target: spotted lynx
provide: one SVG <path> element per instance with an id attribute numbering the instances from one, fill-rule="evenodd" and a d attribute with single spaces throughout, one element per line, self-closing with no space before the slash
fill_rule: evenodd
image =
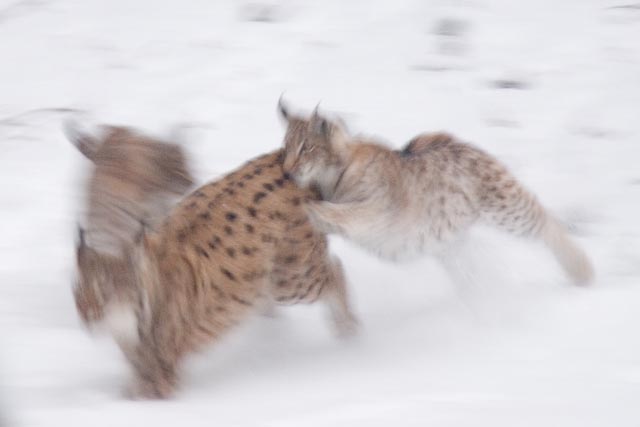
<path id="1" fill-rule="evenodd" d="M 206 184 L 185 197 L 156 229 L 141 232 L 132 244 L 125 243 L 116 254 L 97 250 L 90 245 L 80 230 L 76 252 L 78 272 L 74 295 L 81 318 L 90 327 L 107 327 L 133 368 L 134 378 L 131 391 L 135 397 L 164 398 L 171 396 L 177 386 L 179 365 L 185 356 L 212 342 L 253 313 L 271 304 L 312 303 L 320 299 L 327 304 L 339 334 L 351 334 L 357 325 L 349 306 L 342 267 L 337 259 L 330 257 L 326 237 L 311 226 L 302 204 L 317 196 L 314 192 L 298 188 L 284 176 L 282 169 L 282 151 L 276 151 L 253 160 L 220 180 Z"/>
<path id="2" fill-rule="evenodd" d="M 394 260 L 429 253 L 440 257 L 451 274 L 456 274 L 448 260 L 457 245 L 464 241 L 466 233 L 474 223 L 483 222 L 516 235 L 538 238 L 543 241 L 576 284 L 586 284 L 592 280 L 593 272 L 589 259 L 569 238 L 563 226 L 550 216 L 533 194 L 526 190 L 508 170 L 492 156 L 473 146 L 459 141 L 447 134 L 426 134 L 415 137 L 403 150 L 394 151 L 371 139 L 351 137 L 341 124 L 328 120 L 315 112 L 309 120 L 292 116 L 282 104 L 281 112 L 288 122 L 285 144 L 284 170 L 303 188 L 315 187 L 320 191 L 323 201 L 310 201 L 307 207 L 313 222 L 321 231 L 339 234 L 383 258 Z"/>

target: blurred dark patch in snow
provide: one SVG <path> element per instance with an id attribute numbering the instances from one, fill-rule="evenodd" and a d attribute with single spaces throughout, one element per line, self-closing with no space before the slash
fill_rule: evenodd
<path id="1" fill-rule="evenodd" d="M 631 3 L 633 4 L 628 4 L 613 6 L 608 7 L 608 9 L 620 9 L 635 10 L 640 11 L 640 3 Z"/>
<path id="2" fill-rule="evenodd" d="M 19 17 L 32 11 L 37 10 L 47 3 L 46 1 L 40 0 L 18 0 L 0 9 L 0 24 L 10 19 Z"/>
<path id="3" fill-rule="evenodd" d="M 82 110 L 68 107 L 53 107 L 51 108 L 39 108 L 26 111 L 5 117 L 0 119 L 0 126 L 23 126 L 28 119 L 37 116 L 55 114 L 60 114 L 77 113 L 82 112 Z"/>
<path id="4" fill-rule="evenodd" d="M 281 6 L 268 2 L 249 2 L 240 7 L 239 16 L 241 20 L 253 22 L 271 23 L 281 21 L 283 17 Z"/>
<path id="5" fill-rule="evenodd" d="M 609 23 L 616 24 L 636 24 L 640 19 L 640 3 L 631 3 L 627 4 L 624 4 L 606 7 L 605 9 L 604 21 Z"/>
<path id="6" fill-rule="evenodd" d="M 433 33 L 440 36 L 455 37 L 459 37 L 463 35 L 467 30 L 469 26 L 468 22 L 455 18 L 443 18 L 436 22 L 435 27 Z"/>
<path id="7" fill-rule="evenodd" d="M 530 88 L 530 84 L 522 80 L 505 78 L 503 79 L 497 79 L 490 82 L 490 86 L 491 86 L 497 89 L 511 89 L 522 90 Z"/>
<path id="8" fill-rule="evenodd" d="M 592 139 L 605 139 L 603 138 L 612 139 L 617 138 L 621 135 L 619 133 L 613 130 L 603 128 L 596 125 L 583 125 L 581 126 L 574 126 L 570 128 L 571 133 L 582 136 Z"/>
<path id="9" fill-rule="evenodd" d="M 456 69 L 448 65 L 443 64 L 439 64 L 433 63 L 435 64 L 419 64 L 410 66 L 410 70 L 419 71 L 442 72 L 450 71 Z"/>
<path id="10" fill-rule="evenodd" d="M 339 47 L 339 43 L 324 40 L 320 40 L 314 39 L 315 40 L 310 40 L 306 42 L 305 42 L 308 46 L 325 49 L 333 49 Z"/>
<path id="11" fill-rule="evenodd" d="M 466 61 L 468 51 L 470 50 L 470 42 L 469 33 L 470 25 L 468 21 L 459 18 L 449 17 L 444 17 L 435 20 L 435 21 L 426 33 L 431 41 L 433 49 L 428 54 L 429 58 L 417 64 L 409 66 L 409 70 L 418 71 L 441 72 L 456 70 L 461 70 L 468 69 L 469 65 Z"/>
<path id="12" fill-rule="evenodd" d="M 437 49 L 440 54 L 450 56 L 461 56 L 466 54 L 469 49 L 469 43 L 467 39 L 467 35 L 469 30 L 469 26 L 468 22 L 460 19 L 447 17 L 439 19 L 436 23 L 432 32 L 437 36 Z"/>

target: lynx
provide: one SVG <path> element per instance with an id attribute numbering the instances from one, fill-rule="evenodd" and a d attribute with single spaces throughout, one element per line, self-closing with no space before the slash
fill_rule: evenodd
<path id="1" fill-rule="evenodd" d="M 403 150 L 394 151 L 371 139 L 350 136 L 342 124 L 327 119 L 316 112 L 308 119 L 292 116 L 281 103 L 280 112 L 288 123 L 285 141 L 284 171 L 302 188 L 318 188 L 322 200 L 308 202 L 307 209 L 316 227 L 323 232 L 339 234 L 383 258 L 394 260 L 427 253 L 439 256 L 451 274 L 455 274 L 449 260 L 457 245 L 464 241 L 467 232 L 474 223 L 483 222 L 513 234 L 541 239 L 549 248 L 564 269 L 577 285 L 591 282 L 593 271 L 589 258 L 569 238 L 563 226 L 551 216 L 531 193 L 494 157 L 445 133 L 419 135 L 409 142 Z"/>
<path id="2" fill-rule="evenodd" d="M 78 277 L 74 295 L 81 318 L 90 327 L 107 326 L 135 372 L 131 390 L 133 396 L 145 398 L 167 398 L 173 394 L 178 384 L 180 362 L 189 354 L 216 340 L 253 313 L 271 304 L 313 303 L 318 300 L 326 301 L 338 333 L 349 334 L 355 330 L 356 322 L 349 306 L 341 263 L 329 255 L 326 237 L 312 227 L 303 206 L 309 200 L 318 197 L 313 191 L 300 189 L 285 177 L 282 168 L 283 152 L 279 150 L 253 160 L 221 179 L 202 186 L 183 198 L 155 230 L 144 228 L 132 244 L 124 243 L 117 254 L 99 251 L 89 245 L 81 229 L 76 249 Z"/>
<path id="3" fill-rule="evenodd" d="M 66 122 L 65 131 L 68 138 L 84 156 L 92 162 L 93 166 L 86 190 L 86 239 L 94 249 L 113 254 L 117 254 L 122 247 L 131 245 L 141 222 L 152 225 L 163 219 L 177 199 L 185 194 L 192 187 L 194 182 L 185 153 L 180 146 L 149 137 L 126 127 L 114 126 L 103 126 L 102 135 L 98 137 L 82 131 L 77 122 Z"/>

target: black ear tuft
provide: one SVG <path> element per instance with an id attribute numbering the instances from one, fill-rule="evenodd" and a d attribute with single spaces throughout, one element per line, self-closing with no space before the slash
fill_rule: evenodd
<path id="1" fill-rule="evenodd" d="M 288 109 L 283 100 L 283 94 L 279 97 L 278 104 L 278 111 L 283 119 L 287 121 L 289 120 L 290 116 Z"/>
<path id="2" fill-rule="evenodd" d="M 322 116 L 317 113 L 317 107 L 314 111 L 310 122 L 311 130 L 314 134 L 327 138 L 329 137 L 330 133 L 330 125 L 329 121 Z"/>
<path id="3" fill-rule="evenodd" d="M 321 134 L 325 136 L 329 136 L 330 127 L 329 123 L 326 119 L 322 118 L 321 117 L 319 124 L 319 130 Z"/>
<path id="4" fill-rule="evenodd" d="M 76 261 L 79 265 L 83 264 L 85 259 L 86 259 L 87 249 L 85 237 L 85 230 L 79 224 L 77 227 L 76 256 Z"/>
<path id="5" fill-rule="evenodd" d="M 77 225 L 77 241 L 76 243 L 77 247 L 81 248 L 85 246 L 86 246 L 85 235 L 85 230 L 79 225 Z"/>

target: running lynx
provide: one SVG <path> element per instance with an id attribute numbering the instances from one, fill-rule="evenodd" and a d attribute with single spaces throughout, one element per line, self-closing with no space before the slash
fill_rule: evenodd
<path id="1" fill-rule="evenodd" d="M 251 314 L 273 304 L 311 303 L 321 299 L 326 303 L 339 334 L 351 334 L 357 323 L 349 307 L 342 268 L 338 260 L 330 256 L 326 237 L 312 227 L 303 207 L 304 202 L 317 196 L 314 192 L 298 188 L 284 176 L 282 168 L 283 154 L 280 150 L 255 159 L 223 178 L 200 187 L 182 200 L 156 230 L 139 233 L 132 245 L 125 242 L 116 254 L 97 250 L 88 244 L 81 229 L 76 250 L 78 273 L 74 294 L 81 319 L 90 327 L 107 327 L 134 369 L 133 396 L 149 398 L 165 398 L 171 396 L 177 385 L 180 362 L 190 353 L 217 339 Z"/>
<path id="2" fill-rule="evenodd" d="M 309 201 L 307 209 L 315 225 L 324 232 L 340 234 L 383 258 L 394 260 L 429 253 L 440 257 L 451 274 L 455 274 L 448 262 L 448 258 L 473 224 L 482 221 L 513 234 L 542 239 L 568 274 L 576 284 L 586 284 L 592 280 L 593 272 L 589 259 L 570 239 L 563 226 L 549 215 L 533 194 L 526 190 L 508 170 L 492 156 L 445 133 L 419 135 L 400 151 L 392 150 L 371 139 L 351 137 L 340 123 L 326 119 L 316 112 L 308 120 L 292 116 L 281 103 L 280 111 L 288 122 L 285 144 L 284 170 L 302 188 L 315 187 L 321 192 L 322 201 Z"/>

